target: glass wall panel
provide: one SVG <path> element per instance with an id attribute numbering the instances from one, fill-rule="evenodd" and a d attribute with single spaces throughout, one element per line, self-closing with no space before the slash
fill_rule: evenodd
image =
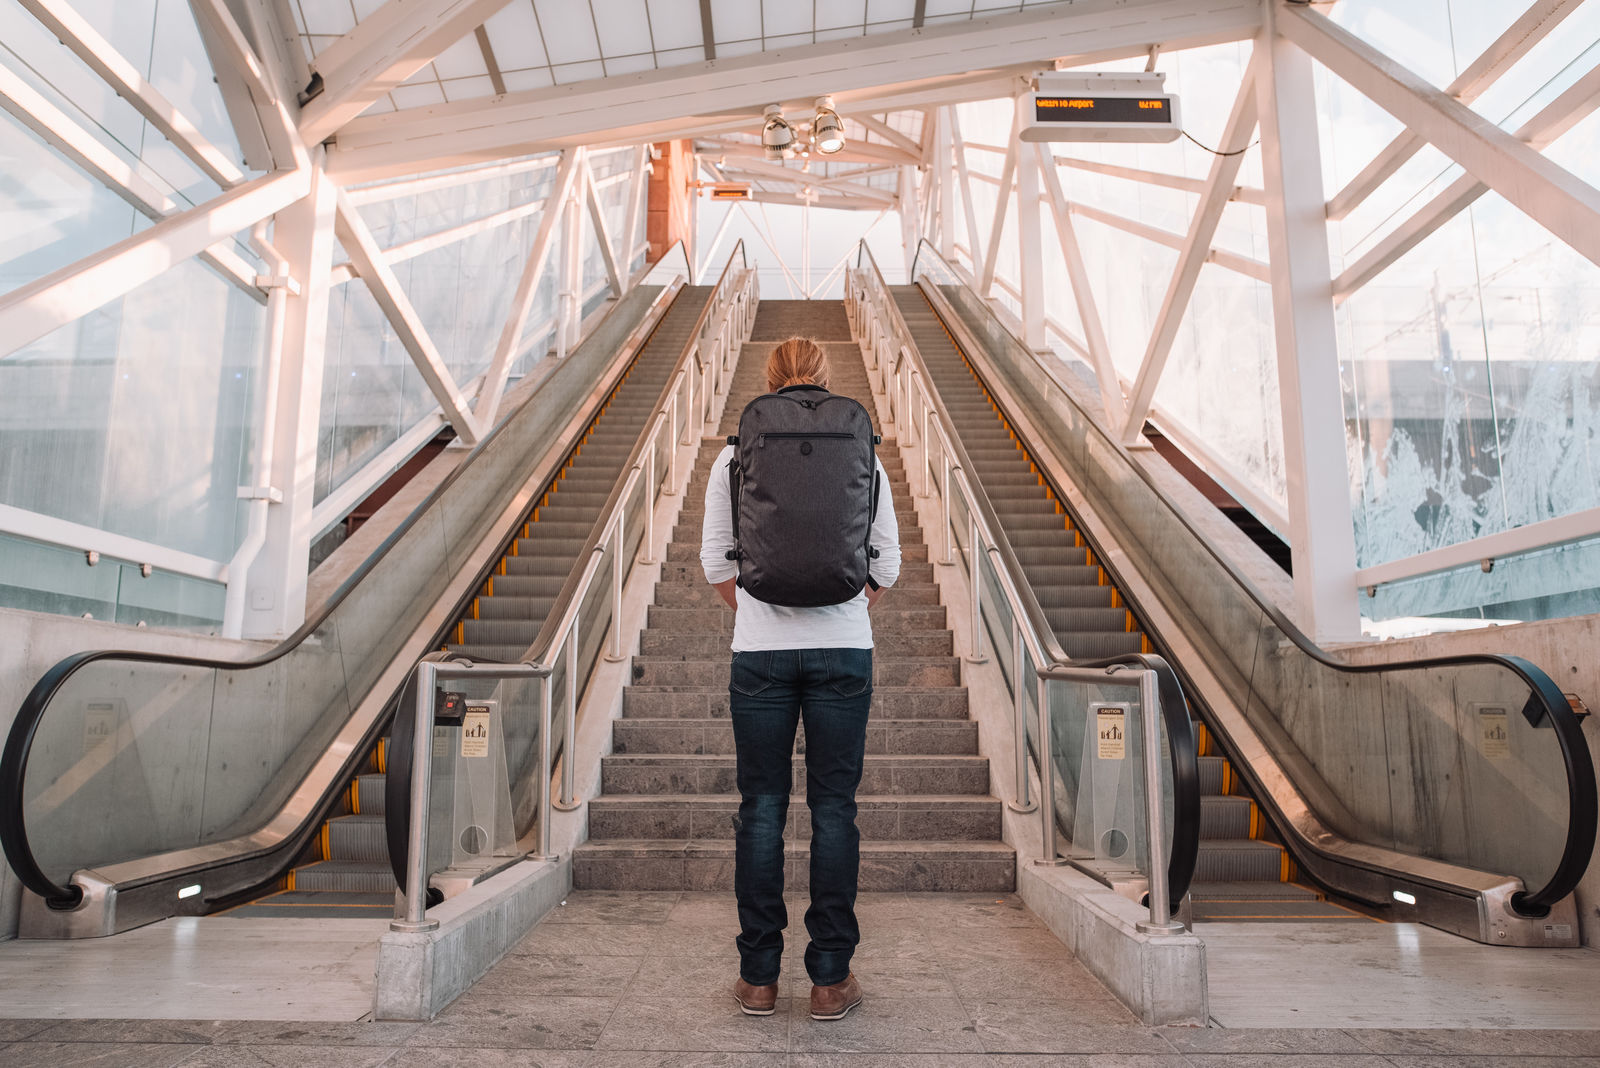
<path id="1" fill-rule="evenodd" d="M 252 386 L 261 370 L 265 308 L 197 261 L 189 261 L 0 361 L 0 502 L 221 561 L 229 560 L 238 542 L 240 506 L 235 494 L 248 470 L 247 447 L 253 432 Z"/>

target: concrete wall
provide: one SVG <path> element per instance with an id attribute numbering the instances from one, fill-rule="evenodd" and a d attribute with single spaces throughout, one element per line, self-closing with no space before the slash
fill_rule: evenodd
<path id="1" fill-rule="evenodd" d="M 271 643 L 243 642 L 128 627 L 112 623 L 46 615 L 0 608 L 0 733 L 8 733 L 22 700 L 44 672 L 69 654 L 85 650 L 112 648 L 214 658 L 243 659 L 270 648 Z M 0 940 L 15 937 L 21 889 L 21 885 L 8 865 L 0 866 Z"/>

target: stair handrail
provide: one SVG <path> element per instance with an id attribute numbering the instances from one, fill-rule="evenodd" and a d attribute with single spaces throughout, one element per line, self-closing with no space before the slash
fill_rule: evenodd
<path id="1" fill-rule="evenodd" d="M 1554 731 L 1567 775 L 1568 801 L 1568 830 L 1560 859 L 1544 886 L 1532 893 L 1525 888 L 1510 896 L 1509 905 L 1516 914 L 1532 919 L 1543 918 L 1553 906 L 1571 894 L 1590 865 L 1600 821 L 1600 806 L 1593 760 L 1581 729 L 1581 722 L 1562 690 L 1542 668 L 1521 656 L 1489 652 L 1428 657 L 1369 664 L 1352 663 L 1328 652 L 1302 631 L 1211 538 L 1202 533 L 1142 464 L 1134 461 L 1120 441 L 1080 407 L 1079 412 L 1107 446 L 1126 457 L 1129 467 L 1163 506 L 1288 640 L 1303 654 L 1334 671 L 1352 674 L 1380 674 L 1384 672 L 1494 664 L 1520 677 L 1530 690 L 1529 705 L 1523 712 L 1531 721 L 1548 723 Z M 1035 366 L 1059 385 L 1063 395 L 1072 401 L 1072 393 L 1053 369 L 1026 345 L 1009 325 L 990 312 L 995 324 L 1033 358 Z M 913 259 L 911 278 L 925 254 L 937 262 L 954 278 L 962 277 L 928 240 L 923 238 Z"/>
<path id="2" fill-rule="evenodd" d="M 1054 769 L 1046 680 L 1138 687 L 1141 709 L 1157 713 L 1140 715 L 1146 732 L 1144 781 L 1150 846 L 1149 899 L 1151 919 L 1140 926 L 1156 931 L 1170 930 L 1173 911 L 1187 894 L 1198 859 L 1200 804 L 1197 744 L 1182 683 L 1167 661 L 1151 653 L 1076 661 L 1064 651 L 1030 585 L 1015 578 L 1023 572 L 986 492 L 968 476 L 974 468 L 866 242 L 860 242 L 857 260 L 865 288 L 847 271 L 847 285 L 858 327 L 866 316 L 873 362 L 883 369 L 883 391 L 902 436 L 916 433 L 912 397 L 920 401 L 921 435 L 913 440 L 924 450 L 920 475 L 925 485 L 931 478 L 925 449 L 930 428 L 939 436 L 943 456 L 942 529 L 947 564 L 951 553 L 950 488 L 952 479 L 969 504 L 968 547 L 983 546 L 1013 620 L 1013 731 L 1017 799 L 1009 804 L 1015 811 L 1030 812 L 1027 753 L 1026 694 L 1022 685 L 1021 656 L 1027 655 L 1039 680 L 1037 696 L 1042 860 L 1055 864 L 1058 852 L 1054 799 Z M 1171 857 L 1162 857 L 1165 848 L 1159 792 L 1156 714 L 1167 733 L 1175 802 Z M 982 659 L 982 583 L 977 554 L 973 551 L 968 567 L 970 609 L 969 657 Z"/>
<path id="3" fill-rule="evenodd" d="M 0 752 L 0 849 L 24 887 L 43 899 L 52 910 L 65 911 L 77 908 L 84 900 L 84 889 L 75 879 L 62 886 L 42 871 L 26 830 L 24 787 L 28 762 L 37 733 L 54 697 L 73 676 L 92 663 L 109 660 L 233 671 L 248 670 L 269 665 L 294 651 L 326 624 L 329 618 L 436 504 L 471 464 L 514 420 L 515 415 L 539 398 L 535 390 L 509 411 L 359 565 L 311 615 L 289 635 L 258 655 L 236 659 L 180 655 L 140 650 L 108 649 L 81 651 L 63 658 L 44 673 L 25 697 L 8 731 L 4 750 Z M 610 366 L 622 366 L 645 343 L 681 286 L 664 286 L 647 307 L 640 321 L 619 346 Z M 262 851 L 261 835 L 245 835 L 235 841 L 240 855 Z M 215 863 L 225 850 L 222 842 L 207 848 L 207 863 Z M 622 306 L 620 302 L 607 311 L 593 330 L 597 331 Z M 670 245 L 645 273 L 682 245 L 681 239 Z"/>
<path id="4" fill-rule="evenodd" d="M 641 432 L 624 465 L 625 475 L 613 488 L 580 553 L 583 566 L 570 572 L 532 644 L 517 662 L 505 663 L 464 655 L 427 657 L 413 669 L 406 691 L 416 699 L 402 701 L 393 728 L 396 737 L 415 733 L 408 760 L 396 765 L 405 774 L 385 784 L 391 803 L 385 809 L 386 834 L 396 881 L 405 894 L 405 915 L 392 921 L 396 931 L 429 930 L 436 924 L 424 916 L 429 903 L 425 851 L 431 748 L 424 740 L 432 725 L 437 680 L 538 679 L 540 738 L 538 810 L 534 830 L 517 845 L 533 859 L 554 859 L 550 848 L 551 808 L 573 811 L 582 804 L 575 794 L 577 686 L 580 612 L 596 582 L 608 546 L 612 553 L 611 581 L 610 659 L 621 660 L 621 597 L 625 580 L 626 510 L 641 482 L 648 491 L 659 485 L 662 493 L 678 493 L 677 458 L 685 434 L 697 426 L 702 430 L 714 413 L 714 397 L 725 394 L 728 357 L 751 332 L 757 283 L 742 239 L 737 242 L 684 345 L 649 423 Z M 553 799 L 554 675 L 563 659 L 567 677 L 559 799 Z M 643 506 L 644 530 L 640 543 L 647 553 L 653 541 L 654 493 L 648 492 Z M 664 471 L 658 471 L 656 444 L 664 428 L 672 440 Z M 698 369 L 705 404 L 698 410 L 693 403 L 694 377 Z M 678 400 L 685 390 L 688 395 L 680 432 Z"/>

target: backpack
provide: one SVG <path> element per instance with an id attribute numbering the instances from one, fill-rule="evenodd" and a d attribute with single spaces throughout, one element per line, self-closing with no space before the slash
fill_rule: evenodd
<path id="1" fill-rule="evenodd" d="M 815 386 L 799 385 L 757 397 L 742 410 L 737 433 L 726 440 L 736 448 L 729 470 L 735 548 L 726 555 L 738 563 L 738 586 L 762 602 L 789 607 L 811 607 L 838 604 L 854 598 L 868 582 L 869 561 L 878 553 L 868 545 L 879 493 L 874 446 L 881 440 L 873 434 L 870 416 L 859 402 Z"/>

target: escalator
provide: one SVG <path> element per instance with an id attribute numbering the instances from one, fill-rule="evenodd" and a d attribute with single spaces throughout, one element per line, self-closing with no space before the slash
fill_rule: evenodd
<path id="1" fill-rule="evenodd" d="M 672 440 L 710 400 L 703 332 L 713 311 L 742 298 L 733 284 L 748 275 L 740 245 L 716 287 L 690 287 L 659 265 L 623 297 L 564 361 L 546 361 L 522 399 L 303 627 L 263 656 L 236 663 L 110 650 L 75 654 L 46 673 L 23 704 L 0 759 L 0 844 L 25 885 L 23 937 L 76 937 L 109 934 L 173 915 L 324 916 L 392 915 L 395 885 L 383 828 L 388 722 L 412 665 L 430 650 L 515 661 L 526 653 L 596 545 L 596 523 L 637 453 Z M 646 432 L 657 412 L 675 403 L 685 380 L 690 390 L 679 423 Z M 693 394 L 696 369 L 704 392 Z"/>
<path id="2" fill-rule="evenodd" d="M 1317 648 L 1251 586 L 1135 460 L 1094 423 L 1046 363 L 1017 341 L 959 276 L 924 243 L 911 286 L 887 287 L 864 249 L 855 284 L 880 291 L 909 357 L 906 373 L 922 376 L 961 444 L 952 462 L 967 464 L 1058 642 L 1072 660 L 1155 651 L 1177 668 L 1198 723 L 1200 845 L 1191 895 L 1195 920 L 1419 920 L 1484 942 L 1549 947 L 1578 944 L 1572 890 L 1587 866 L 1596 830 L 1595 775 L 1574 714 L 1548 674 L 1520 658 L 1488 654 L 1366 667 L 1349 666 Z M 1472 753 L 1480 719 L 1509 726 L 1511 742 Z"/>

